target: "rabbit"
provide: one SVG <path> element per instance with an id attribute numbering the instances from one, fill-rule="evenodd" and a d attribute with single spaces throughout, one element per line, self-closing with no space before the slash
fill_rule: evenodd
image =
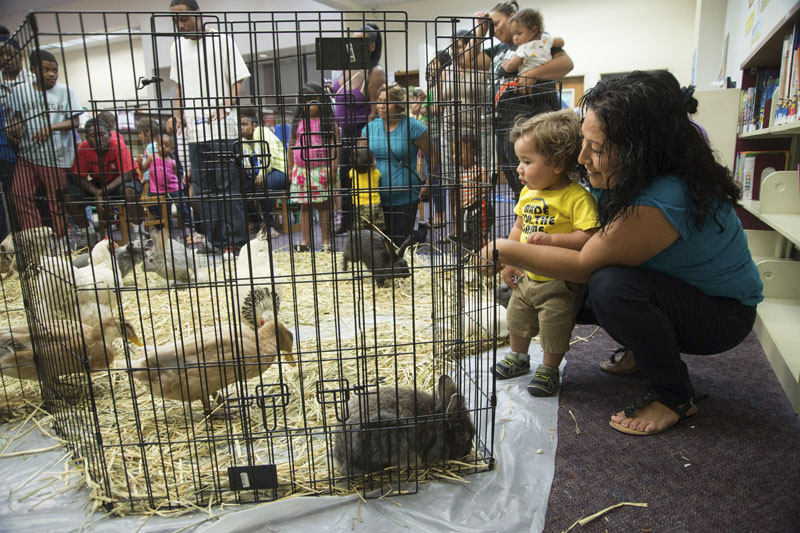
<path id="1" fill-rule="evenodd" d="M 503 282 L 496 286 L 495 291 L 495 299 L 498 304 L 505 308 L 507 308 L 512 294 L 514 289 L 507 284 L 507 283 Z"/>
<path id="2" fill-rule="evenodd" d="M 413 236 L 409 235 L 401 245 L 396 254 L 393 252 L 392 245 L 388 240 L 378 233 L 370 230 L 361 230 L 357 232 L 351 232 L 344 248 L 343 259 L 343 268 L 348 270 L 350 262 L 361 262 L 373 273 L 373 278 L 379 287 L 383 287 L 386 280 L 390 279 L 410 276 L 409 267 L 403 256 L 405 251 L 413 242 Z"/>
<path id="3" fill-rule="evenodd" d="M 349 416 L 345 421 L 344 429 L 336 434 L 333 454 L 337 469 L 349 476 L 373 472 L 392 466 L 404 467 L 461 458 L 470 453 L 475 430 L 465 400 L 450 377 L 442 375 L 439 380 L 435 395 L 403 388 L 382 388 L 375 394 L 364 394 L 353 397 L 348 404 Z M 415 412 L 419 419 L 414 423 Z"/>

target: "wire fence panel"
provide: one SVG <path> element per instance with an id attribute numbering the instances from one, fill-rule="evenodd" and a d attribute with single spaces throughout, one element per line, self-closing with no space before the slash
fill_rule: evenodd
<path id="1" fill-rule="evenodd" d="M 496 388 L 492 373 L 505 310 L 495 302 L 495 277 L 483 275 L 478 255 L 487 241 L 509 235 L 517 192 L 497 150 L 515 116 L 554 106 L 561 87 L 554 81 L 497 96 L 501 84 L 481 64 L 492 35 L 480 31 L 481 20 L 446 18 L 419 22 L 400 12 L 227 12 L 223 13 L 44 12 L 30 14 L 0 58 L 24 74 L 2 97 L 5 130 L 18 158 L 7 194 L 12 234 L 0 254 L 15 261 L 15 274 L 2 280 L 4 331 L 0 408 L 11 417 L 42 402 L 74 457 L 85 462 L 94 501 L 119 514 L 276 499 L 291 494 L 342 494 L 356 491 L 370 497 L 415 492 L 420 482 L 492 469 Z"/>

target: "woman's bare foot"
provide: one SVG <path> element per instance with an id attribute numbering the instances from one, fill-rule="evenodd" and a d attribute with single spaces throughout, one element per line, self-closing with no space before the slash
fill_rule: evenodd
<path id="1" fill-rule="evenodd" d="M 630 417 L 626 417 L 624 411 L 611 416 L 611 421 L 616 424 L 625 428 L 644 433 L 653 434 L 661 432 L 678 422 L 679 417 L 677 413 L 659 401 L 654 401 L 636 412 Z"/>
<path id="2" fill-rule="evenodd" d="M 601 369 L 609 373 L 624 374 L 632 373 L 637 371 L 634 355 L 631 350 L 625 350 L 622 356 L 613 360 L 614 356 L 612 356 L 612 360 L 602 362 L 600 365 Z"/>

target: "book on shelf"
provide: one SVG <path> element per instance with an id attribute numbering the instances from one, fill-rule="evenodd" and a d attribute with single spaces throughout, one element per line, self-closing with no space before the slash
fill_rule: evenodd
<path id="1" fill-rule="evenodd" d="M 756 85 L 742 91 L 738 129 L 738 133 L 745 133 L 770 127 L 769 119 L 771 115 L 773 96 L 778 86 L 779 69 L 761 69 L 756 72 Z"/>
<path id="2" fill-rule="evenodd" d="M 800 97 L 800 23 L 795 23 L 792 32 L 784 37 L 780 62 L 779 79 L 775 95 L 773 97 L 774 116 L 770 125 L 780 125 L 795 122 L 798 118 L 797 108 Z"/>
<path id="3" fill-rule="evenodd" d="M 737 153 L 734 170 L 734 178 L 740 189 L 743 200 L 758 200 L 761 182 L 770 174 L 777 171 L 786 170 L 788 161 L 789 151 L 745 151 Z"/>

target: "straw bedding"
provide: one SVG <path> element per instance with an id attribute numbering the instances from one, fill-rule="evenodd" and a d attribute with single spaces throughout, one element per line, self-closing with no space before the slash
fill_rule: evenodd
<path id="1" fill-rule="evenodd" d="M 250 398 L 233 403 L 239 410 L 229 420 L 205 416 L 200 402 L 191 405 L 151 395 L 149 386 L 132 379 L 127 371 L 124 341 L 117 341 L 114 368 L 91 374 L 97 422 L 102 440 L 102 456 L 108 475 L 107 485 L 87 468 L 86 478 L 95 506 L 106 504 L 113 513 L 180 514 L 211 503 L 235 502 L 238 494 L 228 489 L 227 466 L 253 464 L 276 464 L 280 487 L 268 498 L 302 494 L 354 492 L 359 486 L 332 482 L 337 475 L 327 453 L 333 442 L 326 430 L 338 425 L 343 403 L 323 404 L 318 399 L 331 400 L 340 383 L 327 380 L 346 380 L 350 387 L 356 384 L 395 384 L 431 391 L 446 354 L 434 353 L 432 313 L 432 272 L 423 256 L 415 256 L 412 278 L 397 280 L 386 288 L 374 288 L 370 280 L 358 281 L 352 271 L 337 271 L 330 254 L 293 254 L 275 251 L 273 268 L 282 298 L 279 320 L 296 335 L 293 351 L 299 365 L 290 367 L 285 359 L 266 368 L 262 375 L 224 390 L 222 398 Z M 230 323 L 232 300 L 224 284 L 208 287 L 169 286 L 155 274 L 145 274 L 139 265 L 125 281 L 126 287 L 137 286 L 139 290 L 123 290 L 121 297 L 126 320 L 133 323 L 147 345 L 164 344 L 209 326 Z M 481 461 L 473 456 L 470 463 L 407 473 L 410 479 L 461 478 L 458 472 Z M 83 419 L 84 434 L 63 437 L 98 446 L 88 401 L 77 414 Z M 263 410 L 251 399 L 256 392 L 276 395 Z M 454 338 L 446 329 L 455 325 L 453 321 L 436 325 L 437 338 Z M 129 344 L 131 361 L 143 357 L 143 349 Z M 326 379 L 324 395 L 318 395 L 317 380 Z M 19 381 L 6 379 L 3 385 L 20 387 Z M 253 493 L 244 491 L 238 501 L 246 501 Z M 229 266 L 222 265 L 217 273 L 222 277 Z M 452 282 L 442 277 L 445 287 Z"/>

